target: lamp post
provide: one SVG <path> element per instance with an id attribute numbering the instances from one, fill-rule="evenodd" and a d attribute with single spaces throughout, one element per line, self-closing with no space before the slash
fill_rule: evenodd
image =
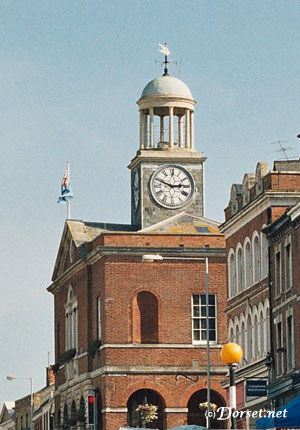
<path id="1" fill-rule="evenodd" d="M 18 379 L 23 380 L 29 380 L 30 382 L 30 429 L 33 430 L 33 378 L 31 377 L 21 377 L 7 376 L 6 380 L 10 381 Z"/>
<path id="2" fill-rule="evenodd" d="M 227 364 L 229 368 L 230 384 L 229 389 L 229 404 L 231 411 L 231 429 L 236 429 L 236 418 L 234 414 L 236 407 L 236 397 L 235 374 L 235 369 L 238 363 L 242 359 L 243 353 L 242 348 L 238 344 L 234 343 L 229 343 L 224 345 L 220 353 L 222 361 Z"/>
<path id="3" fill-rule="evenodd" d="M 168 256 L 164 257 L 159 254 L 146 254 L 142 256 L 142 261 L 147 263 L 151 263 L 155 261 L 170 260 L 201 261 L 205 261 L 205 284 L 206 316 L 206 345 L 207 367 L 207 403 L 206 424 L 206 428 L 210 429 L 211 402 L 210 401 L 211 398 L 210 393 L 210 350 L 209 327 L 209 276 L 208 261 L 208 257 L 176 257 Z"/>

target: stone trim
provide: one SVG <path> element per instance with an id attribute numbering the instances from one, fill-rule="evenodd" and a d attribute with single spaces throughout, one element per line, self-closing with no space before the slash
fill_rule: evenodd
<path id="1" fill-rule="evenodd" d="M 299 201 L 300 193 L 291 191 L 289 192 L 272 192 L 271 190 L 266 192 L 252 202 L 249 207 L 239 211 L 238 213 L 220 225 L 219 229 L 224 235 L 226 239 L 238 231 L 249 222 L 260 214 L 270 206 L 290 206 L 297 203 Z"/>
<path id="2" fill-rule="evenodd" d="M 128 409 L 124 407 L 122 408 L 123 407 L 117 408 L 112 408 L 109 407 L 101 409 L 101 412 L 104 413 L 127 413 L 128 411 Z"/>
<path id="3" fill-rule="evenodd" d="M 190 343 L 192 344 L 104 344 L 98 349 L 100 350 L 110 348 L 121 349 L 125 348 L 132 349 L 205 349 L 207 348 L 206 344 L 194 344 Z M 223 345 L 219 344 L 210 344 L 210 349 L 222 349 Z"/>
<path id="4" fill-rule="evenodd" d="M 196 375 L 200 374 L 205 375 L 207 374 L 207 367 L 203 366 L 196 368 L 186 367 L 180 366 L 140 366 L 104 366 L 94 371 L 90 374 L 91 378 L 104 375 L 104 374 L 117 376 L 136 375 L 177 375 L 181 374 Z M 222 366 L 211 366 L 211 374 L 226 375 L 227 371 L 227 366 L 226 365 Z"/>
<path id="5" fill-rule="evenodd" d="M 167 413 L 188 413 L 188 408 L 180 407 L 168 407 L 164 409 L 164 412 Z"/>

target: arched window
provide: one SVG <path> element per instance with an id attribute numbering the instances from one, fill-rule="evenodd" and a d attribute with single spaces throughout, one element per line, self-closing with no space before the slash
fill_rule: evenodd
<path id="1" fill-rule="evenodd" d="M 130 427 L 139 428 L 153 428 L 161 430 L 166 427 L 164 426 L 165 416 L 165 402 L 161 395 L 157 392 L 153 390 L 147 389 L 140 389 L 132 394 L 129 398 L 127 402 L 127 422 Z M 157 418 L 149 423 L 146 422 L 143 414 L 139 413 L 139 409 L 145 405 L 153 405 L 157 407 Z"/>
<path id="2" fill-rule="evenodd" d="M 154 343 L 158 343 L 158 303 L 157 299 L 155 295 L 147 291 L 139 292 L 135 298 L 133 304 L 133 341 L 136 343 L 144 343 L 148 344 Z"/>
<path id="3" fill-rule="evenodd" d="M 228 340 L 230 342 L 235 342 L 235 338 L 234 329 L 233 322 L 231 319 L 229 323 Z"/>
<path id="4" fill-rule="evenodd" d="M 261 233 L 261 276 L 262 280 L 264 278 L 268 275 L 268 241 L 266 235 L 263 233 Z"/>
<path id="5" fill-rule="evenodd" d="M 251 244 L 248 238 L 247 238 L 245 242 L 244 250 L 245 254 L 245 284 L 246 288 L 252 285 L 253 279 L 252 265 L 252 261 Z"/>
<path id="6" fill-rule="evenodd" d="M 234 329 L 235 334 L 235 338 L 234 342 L 241 346 L 241 341 L 240 326 L 238 318 L 236 316 L 235 323 L 235 331 Z"/>
<path id="7" fill-rule="evenodd" d="M 244 316 L 242 315 L 240 319 L 241 319 L 240 332 L 240 345 L 242 348 L 245 356 L 246 354 L 246 330 Z M 240 365 L 242 366 L 245 362 L 244 360 L 241 360 Z"/>
<path id="8" fill-rule="evenodd" d="M 253 240 L 253 268 L 254 278 L 254 282 L 258 282 L 260 278 L 260 262 L 261 254 L 259 237 L 257 233 L 256 231 Z"/>
<path id="9" fill-rule="evenodd" d="M 270 313 L 269 302 L 268 300 L 265 304 L 265 316 L 266 314 L 265 323 L 266 343 L 267 351 L 270 351 Z"/>
<path id="10" fill-rule="evenodd" d="M 190 398 L 187 405 L 188 409 L 187 418 L 187 428 L 199 428 L 196 426 L 200 426 L 200 428 L 206 428 L 206 423 L 207 423 L 205 414 L 206 410 L 205 408 L 200 408 L 198 404 L 206 403 L 207 399 L 207 389 L 202 389 L 195 392 Z M 215 404 L 218 409 L 226 405 L 226 402 L 222 395 L 215 390 L 211 389 L 211 403 Z M 224 425 L 221 420 L 218 419 L 216 415 L 211 418 L 211 428 L 216 429 L 223 429 Z M 185 428 L 185 426 L 182 427 Z"/>
<path id="11" fill-rule="evenodd" d="M 228 274 L 229 296 L 230 298 L 235 296 L 237 291 L 236 290 L 236 264 L 234 251 L 231 249 L 229 253 L 228 264 Z"/>
<path id="12" fill-rule="evenodd" d="M 240 245 L 237 250 L 237 293 L 241 292 L 244 288 L 244 284 L 243 267 L 243 254 L 241 245 Z"/>
<path id="13" fill-rule="evenodd" d="M 78 322 L 77 311 L 77 299 L 74 295 L 73 287 L 71 285 L 69 288 L 67 302 L 65 306 L 65 310 L 66 332 L 66 350 L 71 350 L 69 349 L 77 348 L 77 326 Z"/>
<path id="14" fill-rule="evenodd" d="M 259 315 L 259 323 L 260 341 L 260 352 L 261 356 L 264 356 L 266 351 L 265 348 L 265 320 L 263 310 L 261 310 Z"/>
<path id="15" fill-rule="evenodd" d="M 246 331 L 247 343 L 247 351 L 246 358 L 247 356 L 247 361 L 249 364 L 252 360 L 252 341 L 253 337 L 252 328 L 251 316 L 249 315 L 248 314 L 247 321 L 247 327 Z"/>
<path id="16" fill-rule="evenodd" d="M 258 356 L 262 355 L 261 354 L 259 346 L 260 346 L 259 339 L 259 329 L 257 313 L 255 312 L 254 318 L 253 329 L 253 335 L 254 351 L 255 357 Z"/>

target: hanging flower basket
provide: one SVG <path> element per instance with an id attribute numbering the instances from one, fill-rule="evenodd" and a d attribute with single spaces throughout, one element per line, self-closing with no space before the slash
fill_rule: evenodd
<path id="1" fill-rule="evenodd" d="M 142 422 L 147 423 L 149 423 L 157 419 L 158 418 L 157 409 L 158 411 L 158 406 L 145 403 L 147 404 L 142 404 L 137 407 L 136 410 L 138 413 Z"/>
<path id="2" fill-rule="evenodd" d="M 208 403 L 207 401 L 199 404 L 199 408 L 202 409 L 207 410 L 208 408 Z M 213 403 L 210 403 L 210 409 L 211 411 L 215 411 L 217 409 L 217 405 Z"/>

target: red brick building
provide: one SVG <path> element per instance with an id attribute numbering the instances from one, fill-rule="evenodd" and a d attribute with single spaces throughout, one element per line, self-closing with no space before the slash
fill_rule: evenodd
<path id="1" fill-rule="evenodd" d="M 228 317 L 228 335 L 229 339 L 241 345 L 244 351 L 244 358 L 239 365 L 237 371 L 237 389 L 238 407 L 242 410 L 255 410 L 266 407 L 268 410 L 271 406 L 267 396 L 259 397 L 247 396 L 246 390 L 247 380 L 269 380 L 272 363 L 273 349 L 271 343 L 271 328 L 273 321 L 270 312 L 270 301 L 274 288 L 269 270 L 268 241 L 264 229 L 282 215 L 289 206 L 295 204 L 300 198 L 300 161 L 276 161 L 271 172 L 266 163 L 258 163 L 255 174 L 245 174 L 242 184 L 232 184 L 229 204 L 225 211 L 225 221 L 220 228 L 226 239 L 227 264 L 228 268 L 228 303 L 226 309 Z M 255 428 L 255 421 L 239 422 L 239 427 Z"/>
<path id="2" fill-rule="evenodd" d="M 300 270 L 299 266 L 300 244 L 299 228 L 300 222 L 300 206 L 298 202 L 286 211 L 283 215 L 271 224 L 264 230 L 269 240 L 270 258 L 270 280 L 272 284 L 271 295 L 271 313 L 272 323 L 271 338 L 272 370 L 270 374 L 270 380 L 269 397 L 275 409 L 285 405 L 299 394 L 300 384 L 300 342 L 296 332 L 300 322 L 299 302 L 300 292 Z"/>
<path id="3" fill-rule="evenodd" d="M 140 147 L 129 167 L 131 171 L 131 203 L 132 225 L 66 221 L 49 291 L 54 295 L 56 376 L 55 413 L 56 426 L 86 428 L 89 422 L 89 396 L 95 395 L 97 429 L 114 430 L 128 426 L 137 427 L 143 424 L 137 410 L 138 405 L 151 404 L 157 407 L 158 418 L 147 424 L 148 428 L 168 429 L 181 424 L 205 424 L 204 410 L 199 409 L 199 403 L 207 400 L 206 329 L 208 323 L 209 330 L 211 369 L 211 402 L 219 406 L 225 405 L 224 390 L 221 385 L 227 371 L 220 359 L 220 349 L 227 339 L 226 316 L 223 312 L 226 302 L 226 262 L 224 238 L 215 222 L 203 218 L 203 154 L 194 150 L 194 100 L 188 87 L 181 81 L 166 74 L 146 86 L 138 103 L 140 111 Z M 208 257 L 209 278 L 208 315 L 206 315 L 205 274 L 205 261 Z M 215 421 L 212 428 L 224 428 L 224 422 Z"/>

